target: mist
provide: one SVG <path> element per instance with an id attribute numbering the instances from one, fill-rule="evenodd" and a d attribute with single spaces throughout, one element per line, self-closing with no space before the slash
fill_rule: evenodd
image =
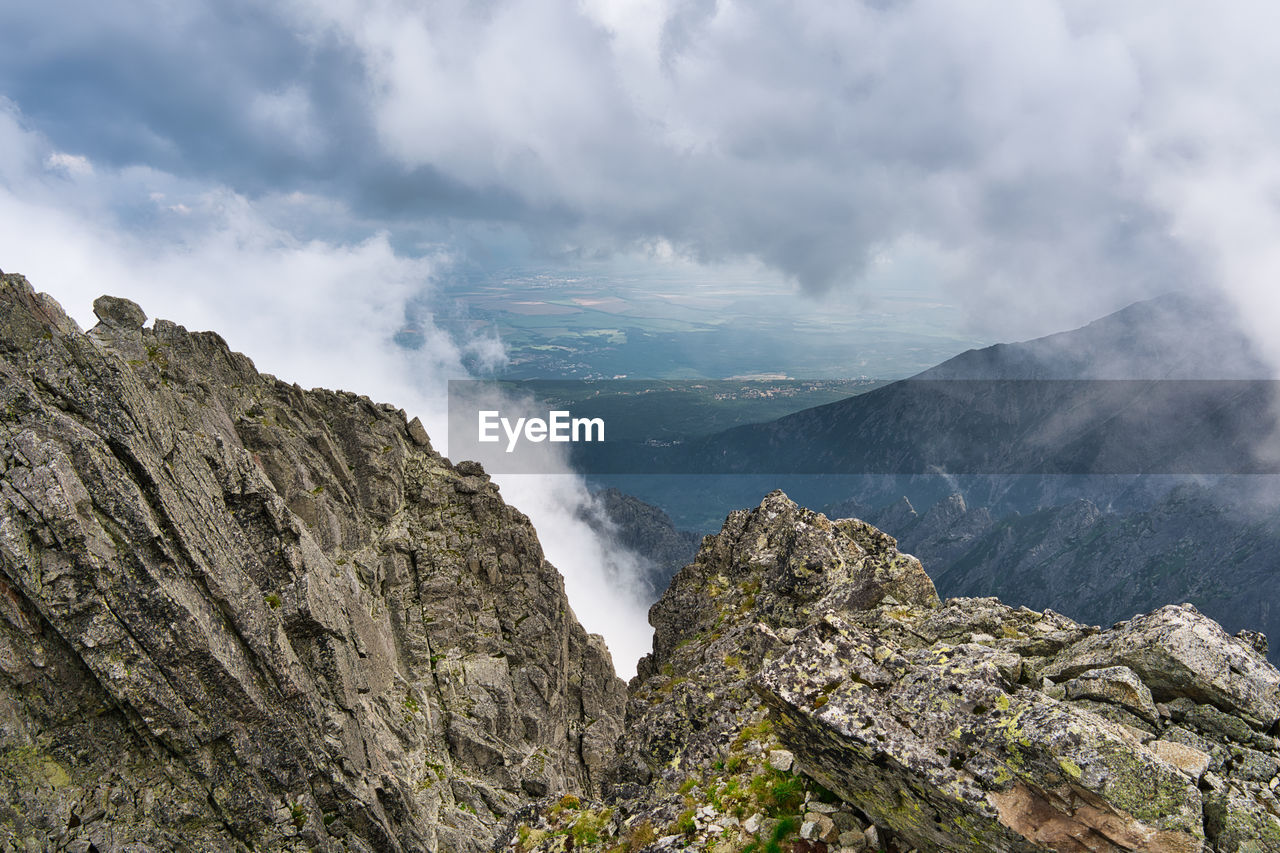
<path id="1" fill-rule="evenodd" d="M 0 191 L 0 233 L 4 233 L 3 270 L 25 274 L 37 290 L 52 294 L 85 330 L 96 324 L 91 302 L 104 293 L 138 302 L 151 319 L 166 318 L 192 329 L 218 331 L 233 349 L 247 354 L 261 371 L 304 386 L 348 390 L 400 407 L 422 420 L 437 450 L 447 455 L 447 380 L 469 377 L 462 364 L 464 354 L 479 355 L 481 366 L 501 359 L 491 338 L 457 341 L 433 325 L 417 320 L 424 344 L 414 351 L 394 346 L 393 335 L 406 323 L 406 305 L 430 303 L 433 277 L 447 256 L 408 258 L 396 255 L 385 234 L 351 244 L 299 240 L 273 223 L 263 207 L 223 187 L 177 198 L 155 189 L 148 198 L 157 215 L 179 220 L 156 234 L 139 234 L 113 221 L 115 211 L 104 201 L 126 176 L 51 151 L 45 139 L 20 127 L 16 116 L 0 111 L 0 138 L 9 160 L 31 164 L 27 171 L 9 176 Z M 548 560 L 563 574 L 569 599 L 586 630 L 605 636 L 619 674 L 629 678 L 650 643 L 647 607 L 638 578 L 639 559 L 583 519 L 593 502 L 584 484 L 563 461 L 552 457 L 541 476 L 495 476 L 504 498 L 531 518 Z M 155 173 L 147 177 L 156 187 L 178 184 L 172 176 Z"/>

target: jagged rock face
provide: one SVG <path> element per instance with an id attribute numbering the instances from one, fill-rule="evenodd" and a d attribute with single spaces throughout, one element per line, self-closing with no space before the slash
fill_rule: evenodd
<path id="1" fill-rule="evenodd" d="M 1102 631 L 1054 613 L 1009 607 L 992 598 L 938 600 L 917 561 L 898 552 L 894 540 L 858 520 L 828 520 L 773 493 L 757 509 L 733 513 L 651 611 L 655 649 L 631 684 L 626 727 L 607 793 L 611 809 L 542 813 L 507 850 L 559 851 L 576 833 L 578 850 L 846 851 L 1062 851 L 1146 851 L 1150 853 L 1280 851 L 1280 707 L 1280 674 L 1262 656 L 1259 636 L 1232 637 L 1189 605 L 1169 606 Z M 582 823 L 601 829 L 597 841 L 582 843 Z"/>
<path id="2" fill-rule="evenodd" d="M 784 655 L 764 668 L 758 684 L 781 720 L 780 738 L 797 753 L 809 774 L 920 850 L 1195 851 L 1280 850 L 1280 805 L 1274 795 L 1280 763 L 1280 744 L 1274 736 L 1280 676 L 1255 650 L 1188 606 L 1171 606 L 1101 633 L 1052 614 L 1009 608 L 992 599 L 953 599 L 937 611 L 903 608 L 828 615 L 802 632 Z"/>
<path id="3" fill-rule="evenodd" d="M 101 322 L 87 334 L 17 275 L 0 278 L 0 725 L 0 845 L 8 849 L 114 849 L 450 851 L 486 850 L 499 820 L 537 794 L 596 791 L 618 735 L 625 696 L 602 640 L 580 628 L 525 516 L 505 505 L 479 466 L 440 458 L 418 421 L 350 393 L 303 390 L 263 375 L 213 333 L 193 333 L 163 320 L 146 329 L 141 308 L 125 300 L 102 298 L 94 305 Z"/>
<path id="4" fill-rule="evenodd" d="M 682 570 L 648 616 L 655 629 L 654 651 L 641 660 L 630 690 L 622 776 L 633 782 L 647 783 L 652 774 L 673 764 L 709 764 L 760 705 L 749 684 L 768 655 L 780 653 L 797 629 L 828 609 L 860 609 L 885 602 L 930 605 L 938 602 L 933 586 L 917 560 L 896 551 L 894 540 L 862 522 L 850 519 L 835 522 L 793 503 L 782 492 L 773 492 L 755 510 L 731 512 L 720 534 L 707 540 L 694 563 Z"/>

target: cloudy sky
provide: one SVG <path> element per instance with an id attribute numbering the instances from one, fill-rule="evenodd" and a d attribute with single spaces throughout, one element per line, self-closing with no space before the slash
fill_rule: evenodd
<path id="1" fill-rule="evenodd" d="M 550 267 L 580 257 L 623 255 L 638 263 L 695 262 L 713 279 L 720 264 L 756 263 L 821 311 L 825 292 L 875 287 L 877 268 L 908 263 L 937 272 L 936 285 L 991 339 L 1014 339 L 1076 325 L 1137 298 L 1179 287 L 1211 292 L 1239 307 L 1261 344 L 1280 365 L 1280 143 L 1278 4 L 1245 0 L 1237 3 L 992 0 L 821 2 L 817 0 L 283 0 L 279 2 L 16 0 L 0 4 L 0 269 L 24 273 L 87 326 L 93 297 L 106 291 L 134 297 L 152 314 L 219 331 L 266 369 L 307 384 L 341 385 L 411 407 L 432 405 L 422 377 L 455 375 L 464 348 L 495 356 L 492 341 L 457 342 L 427 329 L 429 344 L 412 362 L 383 346 L 411 298 L 420 298 L 451 265 L 513 256 Z"/>
<path id="2" fill-rule="evenodd" d="M 100 239 L 131 263 L 184 250 L 232 259 L 217 240 L 248 241 L 251 257 L 287 251 L 369 268 L 376 280 L 362 283 L 371 300 L 452 257 L 516 244 L 544 258 L 617 252 L 715 262 L 752 259 L 811 292 L 865 286 L 870 266 L 921 253 L 936 257 L 940 283 L 1013 336 L 1050 314 L 1055 328 L 1146 294 L 1177 286 L 1221 287 L 1243 302 L 1266 290 L 1274 260 L 1280 119 L 1271 91 L 1280 59 L 1270 42 L 1280 15 L 1275 4 L 1055 2 L 732 2 L 724 0 L 492 0 L 471 3 L 332 0 L 96 3 L 54 0 L 0 8 L 0 191 L 4 192 L 3 266 L 39 276 L 47 289 L 106 261 Z M 49 244 L 72 241 L 63 251 L 87 256 L 49 260 Z"/>

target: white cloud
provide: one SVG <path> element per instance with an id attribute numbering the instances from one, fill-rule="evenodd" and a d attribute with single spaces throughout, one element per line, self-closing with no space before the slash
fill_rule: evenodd
<path id="1" fill-rule="evenodd" d="M 1172 286 L 1202 286 L 1227 248 L 1173 234 L 1172 223 L 1185 217 L 1164 186 L 1179 168 L 1166 154 L 1190 143 L 1229 159 L 1240 130 L 1274 140 L 1280 129 L 1268 88 L 1278 64 L 1268 42 L 1278 14 L 1264 3 L 1235 4 L 1228 10 L 1183 2 L 1157 8 L 1060 0 L 868 3 L 633 0 L 623 3 L 505 0 L 478 5 L 315 0 L 297 7 L 312 28 L 338 33 L 359 51 L 370 75 L 373 122 L 385 152 L 409 167 L 428 166 L 476 188 L 500 187 L 530 205 L 529 224 L 535 229 L 538 209 L 567 213 L 576 226 L 566 242 L 615 248 L 664 241 L 686 255 L 707 260 L 755 256 L 813 288 L 866 284 L 869 259 L 888 245 L 909 242 L 957 259 L 944 273 L 990 332 L 1016 336 L 1062 328 Z"/>
<path id="2" fill-rule="evenodd" d="M 49 170 L 62 172 L 72 176 L 86 176 L 93 174 L 93 169 L 87 158 L 83 156 L 70 154 L 63 152 L 53 152 L 46 158 L 45 165 Z"/>
<path id="3" fill-rule="evenodd" d="M 139 202 L 172 212 L 172 195 L 149 187 L 177 182 L 144 170 L 122 174 L 89 167 L 81 177 L 102 182 L 95 187 L 46 181 L 39 169 L 47 142 L 22 128 L 14 112 L 0 111 L 0 137 L 10 162 L 35 164 L 27 173 L 4 172 L 0 190 L 0 253 L 5 271 L 24 273 L 38 289 L 51 293 L 84 329 L 93 326 L 92 301 L 104 292 L 133 299 L 153 318 L 162 316 L 191 328 L 218 330 L 233 348 L 251 356 L 259 370 L 308 387 L 343 388 L 400 406 L 422 419 L 438 448 L 446 450 L 446 379 L 465 377 L 457 344 L 436 326 L 420 324 L 426 345 L 412 353 L 393 346 L 390 339 L 405 321 L 405 305 L 429 289 L 437 258 L 407 258 L 395 253 L 385 233 L 345 245 L 297 238 L 275 224 L 252 201 L 219 186 L 186 195 L 191 209 L 176 231 L 123 228 L 107 200 L 126 206 Z M 650 642 L 644 605 L 625 580 L 636 570 L 632 556 L 602 540 L 577 514 L 590 501 L 579 478 L 564 476 L 498 478 L 508 499 L 533 519 L 548 558 L 562 571 L 570 599 L 587 629 L 606 636 L 620 672 L 629 676 Z M 492 360 L 501 358 L 500 343 L 484 337 L 463 345 Z"/>

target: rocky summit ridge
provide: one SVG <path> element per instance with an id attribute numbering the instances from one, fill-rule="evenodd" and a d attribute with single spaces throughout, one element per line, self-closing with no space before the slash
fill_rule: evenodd
<path id="1" fill-rule="evenodd" d="M 260 373 L 217 336 L 146 318 L 133 302 L 105 297 L 94 304 L 100 323 L 86 333 L 20 276 L 2 276 L 0 293 L 0 850 L 628 851 L 688 850 L 817 853 L 860 851 L 1280 851 L 1280 674 L 1265 660 L 1266 638 L 1246 631 L 1232 637 L 1192 607 L 1175 604 L 1103 629 L 985 598 L 940 600 L 923 566 L 875 526 L 804 510 L 778 491 L 728 517 L 650 611 L 655 643 L 628 687 L 616 678 L 603 640 L 581 629 L 526 517 L 507 505 L 478 465 L 441 458 L 416 419 L 353 394 L 301 389 Z"/>
<path id="2" fill-rule="evenodd" d="M 753 510 L 734 512 L 651 610 L 656 643 L 631 684 L 624 734 L 600 804 L 548 809 L 513 835 L 510 850 L 913 851 L 1280 851 L 1280 729 L 1280 674 L 1265 660 L 1265 640 L 1252 632 L 1233 637 L 1189 605 L 1169 606 L 1101 630 L 1056 614 L 1009 607 L 992 598 L 939 599 L 918 560 L 898 551 L 895 539 L 856 519 L 830 520 L 774 492 Z M 607 826 L 611 835 L 581 831 L 581 827 Z"/>
<path id="3" fill-rule="evenodd" d="M 260 373 L 214 333 L 192 333 L 163 319 L 144 329 L 144 313 L 132 302 L 103 296 L 93 305 L 100 322 L 86 333 L 20 276 L 6 275 L 0 289 L 0 849 L 474 851 L 487 849 L 497 823 L 537 794 L 596 791 L 619 732 L 625 693 L 602 640 L 581 629 L 526 517 L 505 504 L 477 464 L 453 465 L 434 451 L 419 421 L 353 394 L 304 390 Z"/>

